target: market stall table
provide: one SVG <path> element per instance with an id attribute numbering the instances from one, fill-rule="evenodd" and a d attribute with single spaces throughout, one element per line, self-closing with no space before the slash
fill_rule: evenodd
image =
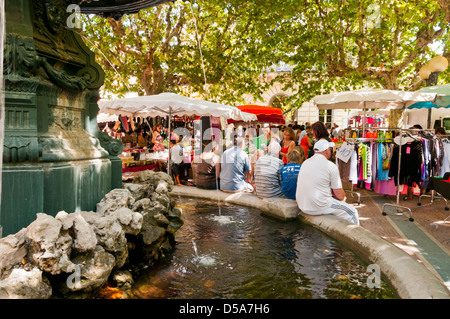
<path id="1" fill-rule="evenodd" d="M 428 191 L 434 191 L 444 198 L 445 201 L 450 200 L 450 172 L 446 172 L 443 177 L 435 176 L 430 178 L 426 189 Z M 448 204 L 444 209 L 449 210 Z M 420 199 L 418 204 L 419 206 L 420 204 Z"/>

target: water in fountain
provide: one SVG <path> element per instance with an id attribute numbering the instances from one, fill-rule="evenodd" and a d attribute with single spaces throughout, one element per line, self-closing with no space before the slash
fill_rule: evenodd
<path id="1" fill-rule="evenodd" d="M 192 241 L 194 252 L 197 259 L 199 257 L 198 254 L 197 246 L 196 245 L 194 239 L 192 239 Z"/>
<path id="2" fill-rule="evenodd" d="M 0 61 L 2 61 L 0 64 L 0 202 L 1 204 L 2 190 L 2 182 L 3 160 L 3 143 L 4 139 L 5 115 L 4 87 L 3 69 L 3 57 L 5 37 L 5 2 L 0 0 Z M 1 211 L 1 207 L 0 210 L 0 238 L 2 238 Z"/>
<path id="3" fill-rule="evenodd" d="M 176 249 L 155 267 L 144 272 L 136 279 L 133 291 L 137 291 L 133 298 L 213 298 L 235 299 L 246 298 L 288 299 L 319 298 L 339 299 L 358 298 L 393 298 L 392 294 L 383 282 L 378 289 L 368 287 L 366 281 L 369 275 L 364 264 L 350 252 L 330 238 L 314 229 L 298 222 L 283 222 L 261 216 L 260 210 L 231 204 L 222 205 L 222 216 L 232 216 L 233 223 L 223 224 L 215 222 L 217 211 L 215 200 L 183 199 L 183 225 L 176 233 Z M 150 287 L 160 293 L 156 296 L 142 292 L 143 287 Z M 155 282 L 165 283 L 154 288 Z"/>
<path id="4" fill-rule="evenodd" d="M 197 264 L 204 266 L 212 266 L 216 263 L 216 259 L 215 258 L 208 255 L 205 255 L 199 256 L 196 244 L 195 243 L 194 239 L 192 239 L 192 242 L 195 255 L 194 260 Z"/>

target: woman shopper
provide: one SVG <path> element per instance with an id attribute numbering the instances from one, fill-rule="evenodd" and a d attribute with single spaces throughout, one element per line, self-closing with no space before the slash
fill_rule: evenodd
<path id="1" fill-rule="evenodd" d="M 283 137 L 283 139 L 281 143 L 281 149 L 280 154 L 282 157 L 283 163 L 287 165 L 288 161 L 287 157 L 290 151 L 296 146 L 295 141 L 295 134 L 292 128 L 290 127 L 289 127 L 284 130 Z"/>
<path id="2" fill-rule="evenodd" d="M 153 151 L 157 152 L 161 152 L 165 150 L 164 144 L 163 143 L 164 139 L 161 135 L 162 126 L 163 125 L 159 124 L 154 128 L 153 132 L 152 141 L 151 141 L 153 145 Z M 158 171 L 166 171 L 166 161 L 163 159 L 157 159 L 158 169 Z"/>
<path id="3" fill-rule="evenodd" d="M 313 136 L 315 142 L 320 141 L 318 140 L 324 139 L 329 142 L 332 142 L 329 132 L 327 128 L 322 122 L 318 121 L 311 125 L 311 129 Z M 330 160 L 332 160 L 334 153 L 332 149 L 331 151 L 332 156 L 331 154 Z M 310 157 L 314 154 L 314 150 L 313 149 L 312 154 L 308 154 L 308 157 Z"/>
<path id="4" fill-rule="evenodd" d="M 153 149 L 155 151 L 164 151 L 165 149 L 164 145 L 163 144 L 163 138 L 161 135 L 162 126 L 163 125 L 159 124 L 154 128 L 152 137 Z"/>
<path id="5" fill-rule="evenodd" d="M 211 145 L 204 143 L 203 146 L 203 153 L 195 157 L 194 161 L 196 164 L 196 173 L 194 176 L 194 183 L 198 188 L 205 189 L 219 189 L 219 177 L 216 173 L 216 165 L 219 161 L 220 157 L 217 153 L 219 148 L 217 143 L 213 141 Z"/>
<path id="6" fill-rule="evenodd" d="M 305 132 L 306 132 L 300 141 L 300 146 L 303 148 L 306 158 L 308 158 L 310 153 L 314 154 L 313 153 L 313 146 L 314 142 L 313 140 L 313 136 L 311 132 L 311 128 L 312 127 L 308 126 L 305 128 Z"/>

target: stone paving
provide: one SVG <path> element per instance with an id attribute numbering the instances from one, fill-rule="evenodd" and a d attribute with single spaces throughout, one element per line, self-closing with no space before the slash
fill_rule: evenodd
<path id="1" fill-rule="evenodd" d="M 430 197 L 422 197 L 420 206 L 417 205 L 419 198 L 415 197 L 404 201 L 401 195 L 398 205 L 410 208 L 412 213 L 413 223 L 409 220 L 410 210 L 387 205 L 385 210 L 387 214 L 383 217 L 382 210 L 384 203 L 396 204 L 396 197 L 380 195 L 368 190 L 357 188 L 353 190 L 361 194 L 361 204 L 357 205 L 357 197 L 352 198 L 351 194 L 347 194 L 347 201 L 357 207 L 360 217 L 360 225 L 397 246 L 415 258 L 438 276 L 450 287 L 450 218 L 446 219 L 450 215 L 450 211 L 445 209 L 446 203 L 442 198 L 436 199 L 431 203 Z"/>

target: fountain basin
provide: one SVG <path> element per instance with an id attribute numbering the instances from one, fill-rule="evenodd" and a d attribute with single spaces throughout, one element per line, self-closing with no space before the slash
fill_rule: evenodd
<path id="1" fill-rule="evenodd" d="M 339 242 L 345 245 L 367 263 L 379 265 L 383 278 L 401 299 L 450 299 L 450 294 L 442 282 L 424 266 L 401 249 L 366 229 L 330 215 L 313 216 L 305 214 L 299 210 L 296 201 L 288 199 L 260 199 L 255 194 L 239 193 L 226 193 L 215 190 L 200 190 L 194 187 L 180 186 L 175 186 L 170 195 L 194 198 L 202 198 L 257 208 L 265 215 L 288 221 L 299 218 L 306 224 L 311 225 L 325 233 Z"/>

